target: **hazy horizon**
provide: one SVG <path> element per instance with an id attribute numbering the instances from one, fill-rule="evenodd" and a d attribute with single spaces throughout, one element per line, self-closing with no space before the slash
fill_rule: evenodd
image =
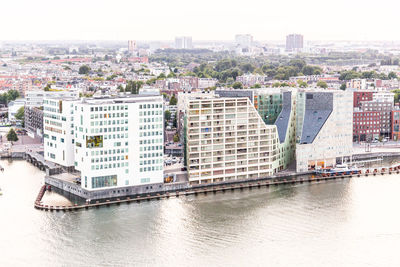
<path id="1" fill-rule="evenodd" d="M 3 13 L 0 19 L 0 41 L 59 41 L 63 40 L 82 41 L 118 41 L 131 40 L 154 41 L 171 41 L 176 36 L 187 35 L 193 37 L 193 41 L 232 41 L 235 34 L 247 33 L 253 35 L 256 41 L 284 41 L 286 34 L 299 33 L 304 35 L 305 41 L 400 41 L 400 34 L 392 33 L 391 29 L 397 24 L 397 8 L 400 4 L 389 0 L 381 0 L 378 5 L 368 5 L 365 1 L 357 0 L 352 1 L 338 0 L 330 4 L 316 0 L 297 1 L 291 0 L 283 0 L 279 2 L 260 2 L 256 0 L 243 1 L 219 1 L 205 0 L 201 2 L 191 3 L 182 0 L 134 2 L 119 0 L 89 0 L 85 1 L 71 0 L 62 5 L 59 0 L 56 7 L 54 1 L 46 0 L 31 1 L 25 0 L 16 1 L 6 0 L 1 5 Z"/>

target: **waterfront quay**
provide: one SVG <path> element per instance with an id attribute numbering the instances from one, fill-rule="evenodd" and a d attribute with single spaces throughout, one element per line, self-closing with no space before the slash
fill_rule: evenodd
<path id="1" fill-rule="evenodd" d="M 41 201 L 46 190 L 52 190 L 52 185 L 43 185 L 36 199 L 34 206 L 37 209 L 47 211 L 73 211 L 82 209 L 97 208 L 103 206 L 117 205 L 125 203 L 138 203 L 145 201 L 167 199 L 173 197 L 178 198 L 182 196 L 186 196 L 202 194 L 206 195 L 209 193 L 213 194 L 220 193 L 224 193 L 228 191 L 241 190 L 247 189 L 250 190 L 265 187 L 284 185 L 290 185 L 306 183 L 312 184 L 324 181 L 331 181 L 341 179 L 359 178 L 364 177 L 388 174 L 400 174 L 400 165 L 377 168 L 365 169 L 347 174 L 317 174 L 313 172 L 302 173 L 298 173 L 290 175 L 278 175 L 271 177 L 248 180 L 217 183 L 212 184 L 191 186 L 182 184 L 173 191 L 173 186 L 168 189 L 170 190 L 156 191 L 146 194 L 139 194 L 122 197 L 113 197 L 106 199 L 93 200 L 88 200 L 83 204 L 76 204 L 69 206 L 62 206 L 52 205 Z"/>

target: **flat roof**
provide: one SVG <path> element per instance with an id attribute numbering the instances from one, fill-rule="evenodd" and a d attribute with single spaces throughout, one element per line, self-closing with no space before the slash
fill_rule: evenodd
<path id="1" fill-rule="evenodd" d="M 109 96 L 104 96 L 85 98 L 77 98 L 66 96 L 56 97 L 50 96 L 52 97 L 47 97 L 47 99 L 59 100 L 72 100 L 77 102 L 77 104 L 86 104 L 90 105 L 107 104 L 129 103 L 146 102 L 154 102 L 158 100 L 157 97 L 161 99 L 162 96 L 158 94 L 152 94 L 140 95 L 131 94 L 127 95 Z"/>

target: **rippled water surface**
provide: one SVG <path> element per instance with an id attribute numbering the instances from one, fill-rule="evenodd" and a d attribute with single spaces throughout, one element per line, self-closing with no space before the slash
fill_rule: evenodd
<path id="1" fill-rule="evenodd" d="M 168 266 L 172 265 L 187 266 L 327 266 L 400 266 L 400 175 L 391 175 L 326 182 L 310 185 L 283 186 L 195 196 L 133 204 L 127 204 L 69 213 L 37 211 L 32 206 L 42 183 L 43 173 L 24 161 L 0 161 L 5 170 L 0 176 L 0 186 L 4 192 L 0 199 L 0 266 Z M 61 204 L 69 201 L 52 192 L 44 197 Z"/>

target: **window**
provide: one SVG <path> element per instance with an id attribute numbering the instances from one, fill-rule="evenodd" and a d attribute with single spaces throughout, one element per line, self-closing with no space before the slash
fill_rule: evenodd
<path id="1" fill-rule="evenodd" d="M 101 135 L 97 136 L 86 136 L 86 148 L 102 148 L 103 146 L 103 136 Z"/>
<path id="2" fill-rule="evenodd" d="M 115 175 L 110 175 L 106 176 L 92 177 L 92 188 L 96 188 L 107 187 L 116 186 L 117 184 L 117 176 Z"/>

